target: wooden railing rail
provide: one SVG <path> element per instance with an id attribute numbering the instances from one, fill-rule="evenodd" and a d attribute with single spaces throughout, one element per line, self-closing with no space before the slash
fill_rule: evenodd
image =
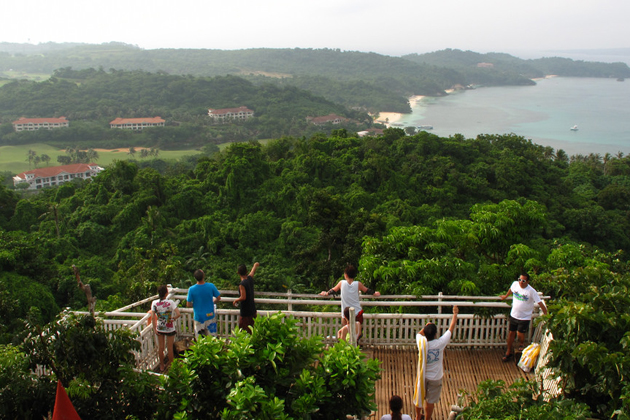
<path id="1" fill-rule="evenodd" d="M 377 298 L 369 297 L 362 299 L 363 307 L 395 307 L 399 312 L 401 308 L 437 308 L 437 313 L 372 313 L 368 310 L 364 315 L 363 334 L 359 344 L 379 346 L 415 346 L 415 334 L 428 322 L 436 323 L 439 335 L 448 329 L 451 317 L 449 308 L 454 304 L 462 308 L 505 308 L 504 313 L 483 317 L 472 314 L 459 314 L 457 328 L 451 342 L 451 346 L 470 347 L 493 347 L 505 345 L 507 330 L 507 309 L 510 305 L 495 296 L 458 296 L 436 295 L 422 297 L 390 295 Z M 336 341 L 336 332 L 342 327 L 339 308 L 340 299 L 309 294 L 273 293 L 258 292 L 256 300 L 259 307 L 278 307 L 282 309 L 258 309 L 259 316 L 280 312 L 297 319 L 303 335 L 307 337 L 319 336 L 328 343 Z M 153 368 L 157 363 L 157 345 L 148 313 L 149 303 L 158 297 L 154 296 L 116 310 L 97 314 L 102 318 L 108 330 L 127 328 L 138 333 L 141 348 L 136 354 L 138 368 Z M 238 293 L 234 291 L 221 291 L 222 297 L 216 312 L 218 336 L 229 337 L 237 327 L 239 310 L 233 309 L 231 303 Z M 180 304 L 181 317 L 176 324 L 178 339 L 194 337 L 193 310 Z M 187 290 L 173 288 L 168 298 L 185 302 Z M 441 313 L 446 306 L 448 313 Z M 293 310 L 296 306 L 303 310 Z M 315 311 L 317 307 L 325 311 Z M 143 312 L 137 311 L 142 306 Z"/>

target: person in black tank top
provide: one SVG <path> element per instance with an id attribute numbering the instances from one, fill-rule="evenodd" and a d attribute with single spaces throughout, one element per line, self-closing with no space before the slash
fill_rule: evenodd
<path id="1" fill-rule="evenodd" d="M 233 305 L 236 306 L 240 305 L 239 327 L 250 333 L 257 315 L 254 297 L 254 274 L 259 265 L 256 261 L 248 275 L 246 266 L 243 264 L 238 267 L 237 271 L 240 277 L 241 281 L 239 285 L 239 297 L 233 301 Z"/>

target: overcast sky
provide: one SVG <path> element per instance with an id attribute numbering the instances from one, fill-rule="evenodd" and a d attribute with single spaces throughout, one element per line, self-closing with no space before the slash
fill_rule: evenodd
<path id="1" fill-rule="evenodd" d="M 449 48 L 486 52 L 542 51 L 630 47 L 630 0 L 532 0 L 519 2 L 506 0 L 323 0 L 315 1 L 293 0 L 151 0 L 110 0 L 106 1 L 76 0 L 24 0 L 5 2 L 2 7 L 3 17 L 0 27 L 0 41 L 21 43 L 66 42 L 101 43 L 115 41 L 136 45 L 144 49 L 171 48 L 243 49 L 250 48 L 338 48 L 342 50 L 373 52 L 389 55 L 429 52 Z"/>

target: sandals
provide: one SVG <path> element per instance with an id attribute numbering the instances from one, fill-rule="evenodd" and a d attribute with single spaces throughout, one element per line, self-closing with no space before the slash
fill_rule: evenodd
<path id="1" fill-rule="evenodd" d="M 512 354 L 506 354 L 502 357 L 502 361 L 505 362 L 507 362 L 511 360 L 512 360 L 514 355 Z"/>

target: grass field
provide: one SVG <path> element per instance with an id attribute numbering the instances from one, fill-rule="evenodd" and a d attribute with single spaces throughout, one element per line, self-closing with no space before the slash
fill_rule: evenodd
<path id="1" fill-rule="evenodd" d="M 41 143 L 18 146 L 0 146 L 0 172 L 9 171 L 14 174 L 16 174 L 27 171 L 31 169 L 35 169 L 35 165 L 30 165 L 27 159 L 28 151 L 32 150 L 36 152 L 38 157 L 46 153 L 51 159 L 48 165 L 39 164 L 38 168 L 49 166 L 58 166 L 57 157 L 66 155 L 64 149 L 54 147 Z M 132 158 L 128 153 L 129 148 L 121 148 L 117 149 L 96 149 L 99 154 L 99 159 L 95 162 L 104 168 L 116 160 L 128 160 Z M 196 150 L 188 150 L 164 151 L 160 150 L 158 158 L 169 160 L 178 160 L 185 156 L 193 155 L 200 153 Z M 217 145 L 222 152 L 233 143 L 225 143 Z M 133 159 L 140 160 L 140 148 L 136 147 L 137 152 Z M 263 145 L 272 140 L 270 139 L 258 140 Z"/>
<path id="2" fill-rule="evenodd" d="M 65 150 L 39 143 L 21 146 L 0 146 L 0 172 L 7 171 L 17 174 L 31 169 L 35 169 L 34 165 L 29 166 L 27 158 L 27 154 L 29 150 L 35 151 L 38 155 L 47 154 L 51 159 L 48 165 L 38 164 L 39 169 L 46 166 L 58 166 L 57 156 L 66 156 Z M 128 148 L 106 150 L 102 149 L 96 149 L 99 154 L 99 159 L 95 162 L 104 168 L 116 160 L 127 160 L 132 158 L 128 153 Z M 178 160 L 184 156 L 188 156 L 199 153 L 195 150 L 181 150 L 177 151 L 160 151 L 158 158 Z M 140 155 L 139 148 L 136 148 L 136 153 L 134 159 L 141 160 Z"/>

